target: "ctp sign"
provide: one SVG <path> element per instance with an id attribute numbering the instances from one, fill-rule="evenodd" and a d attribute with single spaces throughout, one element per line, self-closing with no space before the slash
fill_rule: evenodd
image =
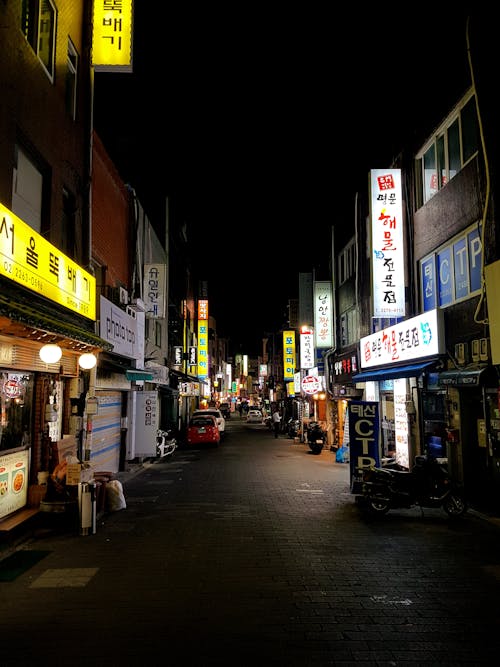
<path id="1" fill-rule="evenodd" d="M 301 384 L 302 390 L 307 394 L 314 394 L 322 390 L 320 379 L 316 376 L 308 375 L 303 378 Z"/>

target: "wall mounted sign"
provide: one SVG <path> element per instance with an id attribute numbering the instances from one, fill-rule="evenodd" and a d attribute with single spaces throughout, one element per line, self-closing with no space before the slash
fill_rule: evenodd
<path id="1" fill-rule="evenodd" d="M 0 274 L 30 290 L 94 321 L 96 317 L 96 282 L 95 278 L 66 256 L 31 227 L 0 203 Z"/>
<path id="2" fill-rule="evenodd" d="M 436 309 L 401 322 L 393 326 L 381 330 L 360 340 L 360 364 L 362 369 L 434 356 L 445 353 L 444 320 L 443 310 Z"/>

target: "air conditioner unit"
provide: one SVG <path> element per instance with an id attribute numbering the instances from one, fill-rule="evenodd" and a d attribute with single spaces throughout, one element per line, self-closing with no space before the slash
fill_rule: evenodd
<path id="1" fill-rule="evenodd" d="M 478 340 L 480 344 L 479 347 L 479 360 L 482 361 L 488 361 L 488 338 L 482 338 Z"/>
<path id="2" fill-rule="evenodd" d="M 471 344 L 472 346 L 472 361 L 474 362 L 478 362 L 480 358 L 480 343 L 479 339 L 474 339 Z"/>
<path id="3" fill-rule="evenodd" d="M 463 343 L 459 343 L 455 344 L 455 358 L 458 364 L 464 364 L 465 362 L 465 344 Z"/>
<path id="4" fill-rule="evenodd" d="M 120 286 L 119 289 L 119 300 L 120 304 L 127 305 L 129 302 L 129 298 L 128 291 L 124 288 Z"/>

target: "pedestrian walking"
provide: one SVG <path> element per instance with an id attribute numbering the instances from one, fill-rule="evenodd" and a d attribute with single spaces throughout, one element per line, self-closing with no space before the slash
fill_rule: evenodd
<path id="1" fill-rule="evenodd" d="M 273 411 L 272 418 L 274 430 L 274 434 L 275 438 L 278 438 L 280 427 L 281 420 L 281 416 L 277 408 Z"/>

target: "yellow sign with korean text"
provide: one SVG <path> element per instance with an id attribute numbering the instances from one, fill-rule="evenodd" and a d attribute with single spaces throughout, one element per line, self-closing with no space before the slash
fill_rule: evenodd
<path id="1" fill-rule="evenodd" d="M 129 73 L 133 71 L 132 63 L 133 31 L 133 0 L 94 0 L 93 13 L 92 61 L 95 71 L 112 72 L 122 72 Z"/>
<path id="2" fill-rule="evenodd" d="M 284 380 L 293 380 L 295 371 L 296 361 L 295 330 L 290 330 L 288 331 L 283 331 L 283 358 Z"/>
<path id="3" fill-rule="evenodd" d="M 48 299 L 53 301 L 93 321 L 96 319 L 96 283 L 95 278 L 70 259 L 4 206 L 0 203 L 0 274 Z"/>

